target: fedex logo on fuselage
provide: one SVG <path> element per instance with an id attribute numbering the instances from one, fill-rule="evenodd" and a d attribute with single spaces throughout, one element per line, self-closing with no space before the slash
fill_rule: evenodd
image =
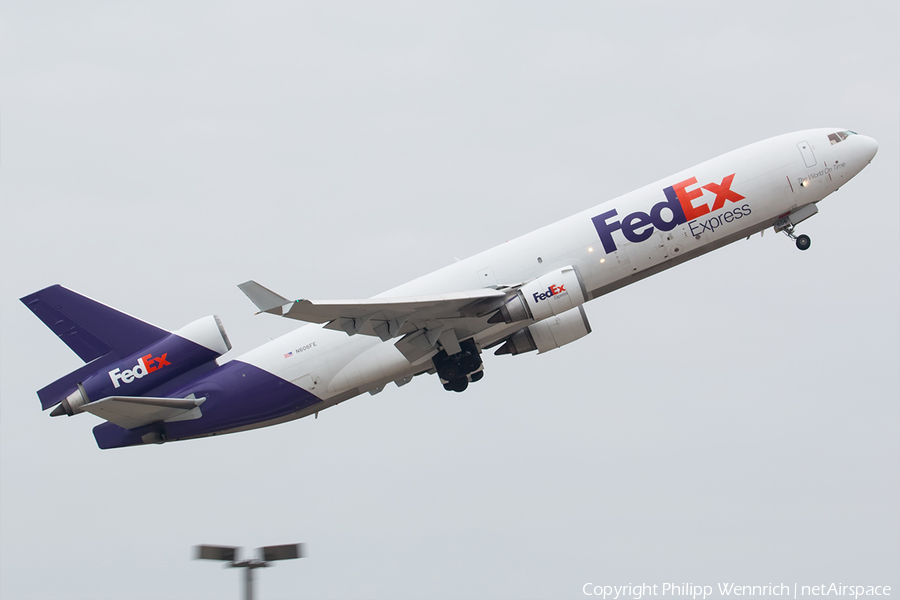
<path id="1" fill-rule="evenodd" d="M 737 202 L 745 198 L 731 189 L 735 174 L 730 174 L 718 183 L 712 182 L 693 189 L 687 189 L 697 185 L 697 179 L 693 177 L 663 189 L 666 200 L 658 203 L 651 208 L 649 212 L 636 211 L 619 220 L 612 220 L 618 214 L 615 208 L 591 219 L 607 254 L 617 250 L 617 245 L 612 236 L 613 231 L 621 230 L 626 240 L 636 243 L 644 241 L 651 237 L 655 228 L 661 231 L 669 231 L 682 224 L 694 221 L 709 213 L 717 211 L 725 206 L 725 201 Z M 694 206 L 693 201 L 702 196 L 704 188 L 716 195 L 711 209 L 706 203 Z M 749 214 L 749 206 L 736 211 L 731 220 Z M 721 222 L 712 227 L 706 226 L 697 230 L 709 229 L 713 231 Z M 672 214 L 668 217 L 663 213 L 667 209 Z"/>
<path id="2" fill-rule="evenodd" d="M 552 297 L 566 292 L 564 285 L 550 285 L 545 292 L 537 292 L 533 293 L 533 298 L 535 303 L 548 299 Z"/>
<path id="3" fill-rule="evenodd" d="M 115 388 L 119 388 L 121 383 L 128 384 L 166 366 L 171 364 L 167 359 L 167 353 L 164 353 L 160 356 L 155 358 L 150 354 L 140 357 L 137 364 L 133 368 L 122 371 L 118 368 L 110 371 L 108 373 Z"/>

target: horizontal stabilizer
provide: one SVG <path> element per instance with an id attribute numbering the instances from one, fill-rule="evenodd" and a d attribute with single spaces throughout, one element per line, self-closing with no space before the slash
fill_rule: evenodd
<path id="1" fill-rule="evenodd" d="M 199 407 L 206 398 L 194 399 L 161 398 L 143 397 L 120 397 L 112 396 L 84 405 L 84 410 L 126 429 L 131 429 L 157 422 L 164 421 L 194 419 L 202 416 Z"/>
<path id="2" fill-rule="evenodd" d="M 277 314 L 281 313 L 280 308 L 285 305 L 290 303 L 289 300 L 263 286 L 252 280 L 237 285 L 245 294 L 258 308 L 260 312 L 273 312 L 274 309 L 278 309 Z"/>

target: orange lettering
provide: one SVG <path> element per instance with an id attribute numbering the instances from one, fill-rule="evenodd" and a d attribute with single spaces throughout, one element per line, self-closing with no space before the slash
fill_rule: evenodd
<path id="1" fill-rule="evenodd" d="M 697 184 L 697 179 L 693 177 L 689 179 L 676 184 L 672 186 L 678 198 L 684 212 L 686 219 L 690 221 L 708 213 L 710 209 L 706 203 L 694 208 L 692 201 L 702 196 L 702 189 L 698 189 L 687 191 L 685 187 Z"/>

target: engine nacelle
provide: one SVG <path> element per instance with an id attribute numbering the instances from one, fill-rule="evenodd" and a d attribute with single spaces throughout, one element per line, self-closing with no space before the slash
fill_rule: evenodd
<path id="1" fill-rule="evenodd" d="M 505 354 L 517 354 L 537 350 L 539 354 L 562 346 L 585 336 L 591 332 L 590 325 L 582 305 L 529 326 L 514 333 L 495 353 L 496 355 Z"/>
<path id="2" fill-rule="evenodd" d="M 77 384 L 78 389 L 63 400 L 50 415 L 57 416 L 64 414 L 72 415 L 83 411 L 84 404 L 110 396 L 140 396 L 168 381 L 193 369 L 210 362 L 231 349 L 231 344 L 219 318 L 215 316 L 207 316 L 188 325 L 128 356 L 103 367 Z"/>
<path id="3" fill-rule="evenodd" d="M 561 314 L 583 304 L 588 299 L 582 278 L 575 266 L 567 266 L 539 277 L 521 287 L 514 296 L 488 321 L 492 323 L 511 323 L 527 320 L 541 321 L 549 317 Z"/>

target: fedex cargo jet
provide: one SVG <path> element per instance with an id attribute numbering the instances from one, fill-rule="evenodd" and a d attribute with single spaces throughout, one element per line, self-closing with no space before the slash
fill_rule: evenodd
<path id="1" fill-rule="evenodd" d="M 311 415 L 366 392 L 376 395 L 388 384 L 405 385 L 416 375 L 435 374 L 446 390 L 461 392 L 484 376 L 483 351 L 493 348 L 495 356 L 549 351 L 581 338 L 592 331 L 582 304 L 619 288 L 766 229 L 782 232 L 802 251 L 810 248 L 810 237 L 796 234 L 796 225 L 819 212 L 817 203 L 852 179 L 871 161 L 878 149 L 877 141 L 849 130 L 831 128 L 802 131 L 771 138 L 722 155 L 366 300 L 290 300 L 252 281 L 238 285 L 260 311 L 309 324 L 225 363 L 218 359 L 232 348 L 219 318 L 210 315 L 171 333 L 55 284 L 20 300 L 87 364 L 38 391 L 42 407 L 54 416 L 92 413 L 106 421 L 92 430 L 101 449 L 204 437 L 268 426 Z"/>

